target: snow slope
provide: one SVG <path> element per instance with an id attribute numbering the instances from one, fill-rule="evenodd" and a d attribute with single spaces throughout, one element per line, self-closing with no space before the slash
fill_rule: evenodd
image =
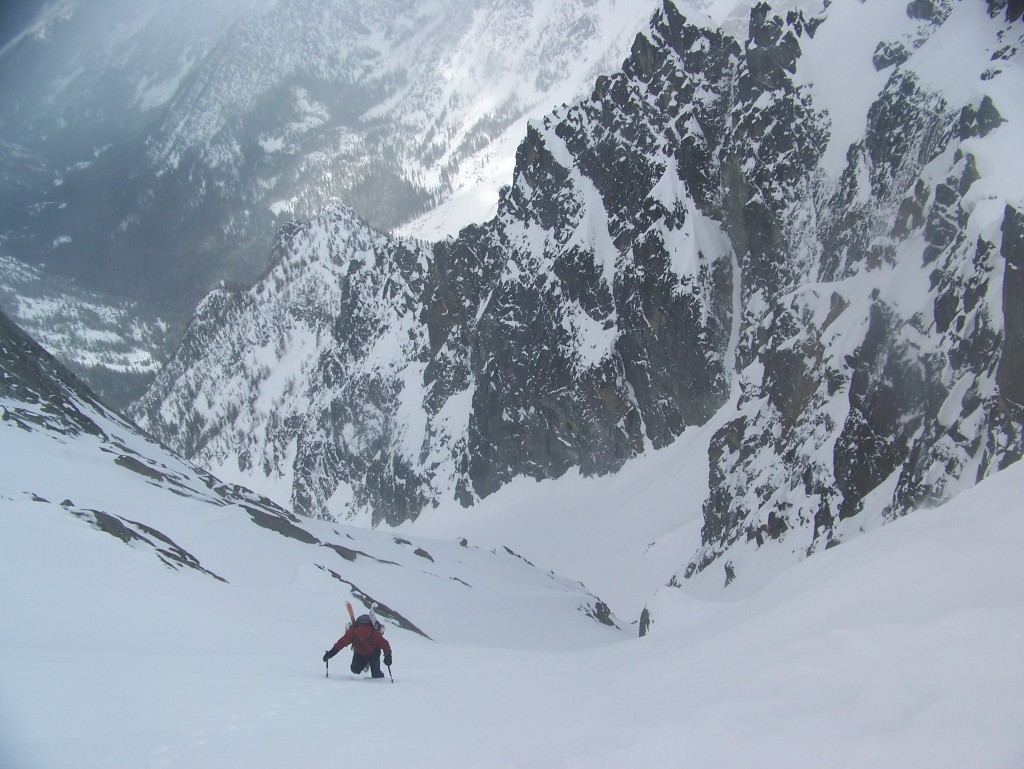
<path id="1" fill-rule="evenodd" d="M 632 460 L 614 475 L 587 478 L 574 471 L 557 480 L 535 481 L 526 477 L 514 480 L 508 490 L 483 499 L 469 511 L 449 503 L 401 527 L 397 530 L 444 540 L 463 536 L 487 549 L 506 545 L 544 569 L 554 569 L 588 584 L 617 615 L 635 623 L 645 603 L 679 567 L 680 561 L 700 539 L 701 507 L 708 494 L 708 442 L 722 420 L 717 418 L 707 425 L 688 430 L 675 444 Z"/>
<path id="2" fill-rule="evenodd" d="M 378 613 L 390 627 L 397 661 L 414 659 L 436 645 L 470 645 L 476 649 L 545 649 L 552 634 L 573 647 L 590 647 L 624 635 L 601 602 L 580 584 L 539 569 L 508 549 L 482 550 L 471 543 L 414 540 L 300 519 L 240 487 L 229 486 L 174 456 L 97 403 L 64 369 L 0 315 L 0 516 L 7 530 L 0 554 L 4 619 L 0 642 L 0 766 L 136 765 L 147 760 L 159 766 L 161 743 L 178 750 L 187 748 L 181 728 L 191 734 L 226 702 L 258 702 L 260 713 L 273 715 L 274 705 L 230 685 L 254 670 L 287 683 L 324 672 L 320 656 L 342 632 L 345 599 L 362 608 L 378 601 Z M 222 744 L 195 759 L 225 766 Z M 534 621 L 545 632 L 521 633 Z M 344 656 L 335 665 L 335 680 L 344 669 Z"/>
<path id="3" fill-rule="evenodd" d="M 84 397 L 49 383 L 68 397 L 35 404 L 9 387 L 20 369 L 3 363 L 0 485 L 0 607 L 0 765 L 28 769 L 138 767 L 327 767 L 346 762 L 408 767 L 795 767 L 964 766 L 1011 769 L 1024 759 L 1024 671 L 1017 662 L 1024 625 L 1024 522 L 1018 513 L 1024 466 L 1014 465 L 937 509 L 911 516 L 794 565 L 765 586 L 744 593 L 662 587 L 648 604 L 651 631 L 642 639 L 595 622 L 580 608 L 597 606 L 575 576 L 603 574 L 628 622 L 654 577 L 653 561 L 676 564 L 694 549 L 699 533 L 682 491 L 700 474 L 676 445 L 631 462 L 619 477 L 509 484 L 478 510 L 443 509 L 437 517 L 448 529 L 365 530 L 294 518 L 181 462 Z M 341 654 L 327 669 L 320 657 L 342 631 L 342 601 L 357 595 L 352 583 L 390 608 L 395 684 L 352 677 Z M 432 638 L 399 627 L 399 614 Z M 73 422 L 98 430 L 56 430 Z M 465 547 L 450 534 L 472 531 Z M 649 544 L 656 557 L 646 561 L 639 548 Z"/>
<path id="4" fill-rule="evenodd" d="M 239 539 L 226 513 L 211 515 L 182 502 L 153 507 L 154 493 L 142 483 L 94 489 L 91 463 L 67 446 L 36 477 L 50 489 L 111 501 L 112 496 L 173 531 L 231 583 L 167 570 L 156 559 L 92 530 L 57 506 L 17 498 L 18 483 L 5 471 L 1 506 L 5 531 L 0 573 L 6 617 L 0 636 L 0 756 L 5 767 L 328 767 L 344 760 L 407 767 L 610 767 L 623 765 L 749 767 L 1018 766 L 1024 751 L 1019 725 L 1024 714 L 1024 676 L 1017 660 L 1024 605 L 1024 525 L 1014 506 L 1024 486 L 1024 468 L 1013 467 L 942 509 L 903 520 L 854 542 L 802 562 L 762 590 L 740 601 L 700 600 L 666 588 L 653 603 L 654 633 L 641 639 L 554 624 L 516 604 L 516 595 L 537 610 L 541 593 L 523 584 L 506 583 L 514 593 L 487 605 L 459 606 L 439 602 L 411 577 L 393 587 L 439 639 L 433 642 L 392 628 L 397 685 L 353 679 L 338 656 L 327 679 L 319 656 L 340 632 L 340 592 L 293 548 L 269 548 L 259 529 Z M 377 554 L 395 549 L 387 535 L 351 532 Z M 467 582 L 485 581 L 501 558 L 465 566 Z M 600 551 L 583 541 L 574 561 Z M 435 557 L 452 546 L 427 544 Z M 325 524 L 303 523 L 320 536 Z"/>

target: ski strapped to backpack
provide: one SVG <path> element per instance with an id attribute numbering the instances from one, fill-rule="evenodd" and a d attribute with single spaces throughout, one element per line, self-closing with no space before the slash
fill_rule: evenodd
<path id="1" fill-rule="evenodd" d="M 375 609 L 378 604 L 374 602 L 371 605 L 369 609 L 369 616 L 373 626 L 378 632 L 382 634 L 384 633 L 385 627 L 381 622 L 379 622 L 375 613 Z"/>
<path id="2" fill-rule="evenodd" d="M 373 627 L 376 631 L 383 634 L 385 630 L 385 626 L 381 623 L 377 617 L 375 610 L 378 605 L 375 601 L 369 608 L 368 612 L 368 616 Z M 349 622 L 346 628 L 347 630 L 356 624 L 357 620 L 352 603 L 346 600 L 346 607 L 349 618 Z"/>

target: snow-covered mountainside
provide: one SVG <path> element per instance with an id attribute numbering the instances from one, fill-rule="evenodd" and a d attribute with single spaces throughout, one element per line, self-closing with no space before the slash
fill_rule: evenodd
<path id="1" fill-rule="evenodd" d="M 657 3 L 615 0 L 506 3 L 495 0 L 390 0 L 368 3 L 351 0 L 226 0 L 212 4 L 195 0 L 63 0 L 47 3 L 35 22 L 0 50 L 0 233 L 8 254 L 79 278 L 90 286 L 157 304 L 163 313 L 187 316 L 203 294 L 224 279 L 229 285 L 248 284 L 266 267 L 267 244 L 285 221 L 310 217 L 327 204 L 346 203 L 379 227 L 387 229 L 433 207 L 456 187 L 477 190 L 475 178 L 493 178 L 492 164 L 508 154 L 528 117 L 586 93 L 596 74 L 618 68 L 633 36 Z M 467 214 L 494 211 L 496 186 Z"/>
<path id="2" fill-rule="evenodd" d="M 60 535 L 71 533 L 86 552 L 98 552 L 100 534 L 110 535 L 140 555 L 135 563 L 159 563 L 175 572 L 203 574 L 198 585 L 239 584 L 247 588 L 278 584 L 300 577 L 310 592 L 307 598 L 330 599 L 318 609 L 332 627 L 340 623 L 345 598 L 364 608 L 377 601 L 379 615 L 398 630 L 426 638 L 454 641 L 452 626 L 438 627 L 416 606 L 425 601 L 445 616 L 478 611 L 487 604 L 507 608 L 507 622 L 458 631 L 463 639 L 485 644 L 501 644 L 505 635 L 536 611 L 548 617 L 552 633 L 564 632 L 586 643 L 613 637 L 617 621 L 606 605 L 579 584 L 537 569 L 507 548 L 484 551 L 463 540 L 431 543 L 303 519 L 243 487 L 226 483 L 180 458 L 102 405 L 73 375 L 0 312 L 0 443 L 4 457 L 0 496 L 4 516 L 42 519 Z M 22 555 L 30 555 L 23 542 L 16 542 Z"/>
<path id="3" fill-rule="evenodd" d="M 297 511 L 320 511 L 330 498 L 340 507 L 351 501 L 362 507 L 376 506 L 383 494 L 396 522 L 416 515 L 425 498 L 412 478 L 407 486 L 399 474 L 407 470 L 391 459 L 395 441 L 404 442 L 410 454 L 418 453 L 417 436 L 397 401 L 412 373 L 408 365 L 427 351 L 427 331 L 419 321 L 419 302 L 429 261 L 429 252 L 400 244 L 365 227 L 348 209 L 329 209 L 316 219 L 284 229 L 278 237 L 273 266 L 255 287 L 247 291 L 218 290 L 207 296 L 185 334 L 179 353 L 167 365 L 137 411 L 148 430 L 157 430 L 177 448 L 228 478 L 264 478 L 265 491 L 288 501 L 294 487 Z M 422 407 L 406 395 L 411 417 Z"/>
<path id="4" fill-rule="evenodd" d="M 678 551 L 700 541 L 699 510 L 679 515 L 678 499 L 708 476 L 691 449 L 705 443 L 713 425 L 630 463 L 621 475 L 512 483 L 467 512 L 452 503 L 400 530 L 370 530 L 300 518 L 239 487 L 225 485 L 153 443 L 104 409 L 46 354 L 0 315 L 0 601 L 0 766 L 25 769 L 163 766 L 327 769 L 341 762 L 403 767 L 672 766 L 691 764 L 730 768 L 945 766 L 1012 769 L 1024 754 L 1024 668 L 1017 664 L 1024 602 L 1024 521 L 1018 512 L 1024 465 L 1019 463 L 925 515 L 911 516 L 792 567 L 766 586 L 747 581 L 745 594 L 708 584 L 654 590 L 677 565 Z M 349 672 L 347 651 L 324 664 L 320 657 L 343 631 L 346 599 L 360 608 L 375 600 L 394 654 L 390 679 L 374 682 Z M 614 595 L 625 621 L 611 615 L 574 579 L 591 574 Z M 630 624 L 645 601 L 654 619 L 643 639 L 604 623 Z"/>
<path id="5" fill-rule="evenodd" d="M 79 377 L 105 402 L 116 408 L 123 408 L 146 391 L 163 362 L 171 332 L 167 324 L 157 317 L 150 317 L 139 304 L 85 290 L 72 283 L 11 258 L 0 256 L 0 308 Z"/>
<path id="6" fill-rule="evenodd" d="M 270 493 L 312 515 L 401 521 L 453 497 L 471 505 L 515 478 L 615 472 L 630 458 L 672 442 L 691 425 L 721 424 L 708 446 L 708 494 L 679 504 L 703 507 L 702 544 L 676 581 L 714 569 L 714 579 L 755 578 L 756 564 L 743 575 L 735 560 L 745 552 L 785 553 L 783 558 L 746 559 L 770 570 L 921 506 L 934 505 L 1019 458 L 1022 449 L 1019 369 L 1024 342 L 1020 287 L 1023 158 L 1013 126 L 1024 124 L 1024 25 L 1000 2 L 926 3 L 838 0 L 817 16 L 754 7 L 745 40 L 734 39 L 703 16 L 666 1 L 619 74 L 598 79 L 591 97 L 530 125 L 496 217 L 424 252 L 378 238 L 338 210 L 281 235 L 275 267 L 249 291 L 214 295 L 198 312 L 183 352 L 159 379 L 135 413 L 148 429 L 207 466 L 243 477 Z M 336 309 L 322 316 L 290 303 L 287 286 L 311 280 Z M 247 381 L 249 390 L 217 390 L 220 382 Z"/>

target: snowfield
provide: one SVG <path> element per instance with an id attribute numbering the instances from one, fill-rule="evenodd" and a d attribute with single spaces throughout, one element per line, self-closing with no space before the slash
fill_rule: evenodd
<path id="1" fill-rule="evenodd" d="M 1014 466 L 939 508 L 917 513 L 801 562 L 765 585 L 735 592 L 705 583 L 657 590 L 699 544 L 700 467 L 678 445 L 632 463 L 618 477 L 511 484 L 480 511 L 440 510 L 433 525 L 374 531 L 303 519 L 297 526 L 322 545 L 257 526 L 239 505 L 218 505 L 112 462 L 108 449 L 119 444 L 150 458 L 188 487 L 189 467 L 117 425 L 103 424 L 110 441 L 30 432 L 0 421 L 0 514 L 4 529 L 0 570 L 0 765 L 19 769 L 143 767 L 327 767 L 349 762 L 402 767 L 882 767 L 1019 767 L 1024 757 L 1024 669 L 1019 663 L 1024 620 L 1024 520 L 1019 516 L 1024 467 Z M 343 632 L 344 600 L 360 600 L 342 579 L 404 616 L 434 640 L 389 623 L 395 684 L 352 676 L 344 650 L 327 670 L 320 657 Z M 225 583 L 193 568 L 169 568 L 150 546 L 105 535 L 77 515 L 97 510 L 161 533 Z M 595 604 L 580 578 L 599 596 L 606 590 L 620 631 L 592 620 L 581 607 Z M 650 634 L 639 639 L 635 622 L 646 603 L 652 618 Z"/>
<path id="2" fill-rule="evenodd" d="M 684 580 L 678 576 L 702 546 L 703 504 L 709 497 L 709 445 L 739 409 L 740 383 L 733 381 L 732 401 L 704 426 L 689 429 L 670 446 L 632 460 L 613 476 L 512 481 L 468 511 L 449 501 L 394 529 L 300 518 L 247 490 L 222 483 L 158 445 L 61 378 L 47 379 L 46 358 L 10 334 L 0 344 L 0 769 L 325 769 L 352 764 L 405 769 L 620 769 L 627 767 L 738 769 L 1020 769 L 1024 764 L 1024 463 L 1013 464 L 938 506 L 881 524 L 898 476 L 882 482 L 838 531 L 842 543 L 807 556 L 806 528 L 781 531 L 781 546 L 741 538 L 725 559 Z M 927 268 L 902 258 L 834 284 L 803 285 L 792 302 L 835 338 L 832 356 L 840 361 L 864 340 L 870 302 L 882 297 L 909 318 L 933 305 Z M 1007 127 L 971 140 L 982 175 L 971 193 L 964 232 L 994 244 L 1005 203 L 1020 200 L 1020 136 Z M 351 675 L 345 650 L 325 666 L 321 656 L 344 632 L 346 600 L 361 609 L 376 601 L 394 651 L 393 682 Z M 238 407 L 243 437 L 281 410 L 302 353 L 317 348 L 313 331 L 290 335 L 275 358 L 269 346 L 243 348 L 256 366 L 275 369 L 261 397 Z M 833 5 L 847 25 L 808 44 L 808 63 L 825 68 L 845 36 L 868 63 L 863 23 L 886 17 L 897 35 L 908 34 L 904 0 L 883 17 L 867 14 L 884 0 Z M 847 101 L 814 94 L 834 115 L 834 133 L 819 171 L 831 176 L 864 126 L 851 122 L 883 85 L 873 76 L 844 91 Z M 992 92 L 1012 125 L 1024 121 L 1015 78 L 981 80 L 984 62 L 931 54 L 916 63 L 920 77 L 941 80 L 955 65 Z M 441 217 L 418 223 L 429 236 L 485 207 L 471 173 Z M 409 327 L 374 321 L 369 327 L 391 329 L 365 358 L 368 367 L 399 369 Z M 422 392 L 411 387 L 400 413 L 408 453 L 422 446 Z M 962 412 L 972 379 L 951 387 L 939 422 L 950 430 L 972 427 Z M 281 268 L 281 285 L 310 291 L 293 305 L 307 310 L 331 276 L 326 258 L 306 285 Z M 466 434 L 472 390 L 453 395 L 442 425 L 451 437 Z M 217 398 L 185 398 L 182 414 L 208 418 L 234 384 L 220 377 L 209 388 Z M 577 352 L 592 363 L 607 349 L 597 325 L 585 329 L 580 317 Z M 731 24 L 749 0 L 701 0 L 694 7 Z M 991 22 L 977 0 L 955 6 L 958 31 Z M 762 469 L 788 482 L 782 461 L 729 476 L 744 494 Z M 158 104 L 176 83 L 159 78 L 138 91 L 142 106 Z M 691 238 L 714 245 L 722 234 L 702 219 Z M 851 307 L 825 323 L 839 287 L 848 292 Z M 736 320 L 725 356 L 736 360 L 741 324 Z M 657 193 L 671 200 L 674 180 L 667 176 Z M 927 171 L 945 178 L 949 157 Z M 495 166 L 477 156 L 484 182 Z M 605 226 L 594 205 L 586 224 Z M 835 438 L 814 449 L 831 458 Z M 282 149 L 268 134 L 265 151 Z M 750 382 L 764 378 L 753 362 Z"/>

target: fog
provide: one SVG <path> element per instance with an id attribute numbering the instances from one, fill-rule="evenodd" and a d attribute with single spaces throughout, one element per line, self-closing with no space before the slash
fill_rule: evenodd
<path id="1" fill-rule="evenodd" d="M 265 0 L 219 0 L 213 4 L 190 0 L 51 0 L 45 3 L 34 0 L 13 5 L 4 4 L 4 47 L 0 59 L 0 130 L 3 139 L 44 151 L 55 160 L 71 160 L 80 148 L 94 149 L 97 142 L 114 141 L 145 126 L 148 112 L 175 96 L 174 84 L 188 65 L 204 58 L 227 30 L 248 14 L 274 4 Z M 163 86 L 161 101 L 146 92 Z"/>

